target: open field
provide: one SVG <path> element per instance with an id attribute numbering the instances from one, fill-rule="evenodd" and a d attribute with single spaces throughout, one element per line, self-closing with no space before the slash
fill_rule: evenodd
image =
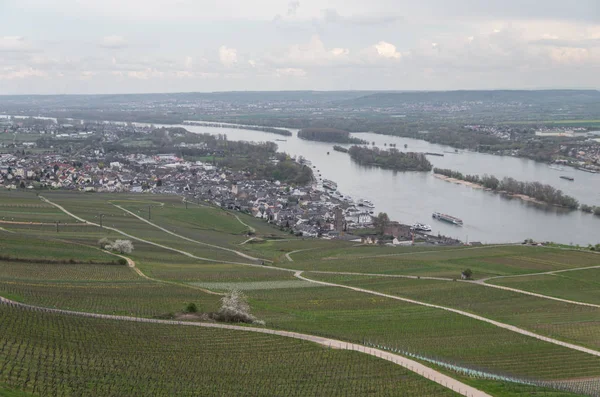
<path id="1" fill-rule="evenodd" d="M 488 283 L 500 285 L 566 299 L 596 304 L 600 304 L 600 269 L 588 269 L 544 275 L 536 275 L 520 277 L 493 279 L 488 281 Z"/>
<path id="2" fill-rule="evenodd" d="M 543 335 L 600 350 L 600 309 L 570 304 L 484 286 L 471 283 L 433 280 L 421 280 L 394 278 L 320 274 L 312 273 L 307 277 L 319 280 L 353 286 L 425 302 L 459 309 L 509 324 L 515 325 Z"/>
<path id="3" fill-rule="evenodd" d="M 218 329 L 200 329 L 164 325 L 133 323 L 83 318 L 22 310 L 0 305 L 1 342 L 3 347 L 0 353 L 0 381 L 11 388 L 23 390 L 35 395 L 244 395 L 261 396 L 284 395 L 311 395 L 330 396 L 365 395 L 375 391 L 380 395 L 422 395 L 439 396 L 454 395 L 451 391 L 391 363 L 359 353 L 328 349 L 306 342 L 281 337 Z"/>

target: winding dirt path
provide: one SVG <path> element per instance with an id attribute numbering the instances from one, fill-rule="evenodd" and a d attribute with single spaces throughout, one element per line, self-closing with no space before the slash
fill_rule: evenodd
<path id="1" fill-rule="evenodd" d="M 292 251 L 288 253 L 285 254 L 286 259 L 290 262 L 294 262 L 291 256 L 293 254 L 302 252 L 307 251 L 315 250 L 317 248 L 307 248 L 309 249 L 304 249 Z"/>
<path id="2" fill-rule="evenodd" d="M 360 352 L 366 354 L 392 362 L 398 365 L 462 395 L 472 397 L 492 397 L 479 390 L 441 373 L 420 363 L 397 354 L 357 344 L 306 334 L 262 328 L 238 326 L 214 323 L 188 322 L 172 320 L 164 320 L 91 313 L 39 307 L 15 302 L 0 296 L 0 304 L 48 313 L 55 313 L 59 314 L 99 319 L 170 325 L 214 328 L 274 335 L 313 342 L 330 348 Z"/>
<path id="3" fill-rule="evenodd" d="M 314 280 L 302 276 L 303 271 L 298 271 L 293 275 L 299 279 L 327 286 L 343 288 L 359 292 L 383 297 L 423 306 L 442 310 L 450 312 L 491 324 L 497 327 L 501 328 L 527 336 L 563 347 L 600 357 L 600 351 L 595 350 L 540 335 L 515 326 L 503 323 L 481 316 L 457 309 L 423 302 L 415 300 L 387 294 L 361 288 L 327 282 Z"/>
<path id="4" fill-rule="evenodd" d="M 255 233 L 256 233 L 256 229 L 253 227 L 247 224 L 241 220 L 237 214 L 234 214 L 235 217 L 239 222 L 240 223 L 249 229 L 250 232 Z"/>

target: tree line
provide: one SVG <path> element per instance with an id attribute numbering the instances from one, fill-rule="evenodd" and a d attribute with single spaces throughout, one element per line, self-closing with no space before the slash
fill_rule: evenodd
<path id="1" fill-rule="evenodd" d="M 358 138 L 352 137 L 348 131 L 330 128 L 306 128 L 298 131 L 298 137 L 302 139 L 324 142 L 346 143 L 351 144 L 367 144 L 367 142 Z"/>
<path id="2" fill-rule="evenodd" d="M 518 194 L 527 196 L 548 204 L 559 206 L 571 209 L 579 209 L 579 202 L 574 197 L 564 194 L 561 190 L 557 189 L 550 185 L 544 184 L 537 182 L 526 182 L 518 181 L 510 177 L 506 177 L 500 180 L 494 176 L 488 175 L 479 176 L 477 175 L 464 175 L 460 172 L 448 169 L 434 168 L 434 173 L 477 184 L 498 192 L 505 192 L 509 194 Z"/>
<path id="3" fill-rule="evenodd" d="M 411 152 L 407 153 L 403 153 L 393 148 L 388 151 L 381 150 L 377 148 L 372 148 L 357 146 L 352 146 L 349 150 L 350 157 L 359 164 L 377 166 L 382 168 L 391 169 L 399 171 L 431 171 L 432 165 L 427 159 L 424 154 Z"/>

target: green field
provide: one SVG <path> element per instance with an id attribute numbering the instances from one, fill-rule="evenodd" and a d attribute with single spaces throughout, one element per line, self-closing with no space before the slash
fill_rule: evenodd
<path id="1" fill-rule="evenodd" d="M 600 269 L 589 269 L 587 270 L 579 270 L 546 275 L 493 279 L 487 282 L 494 284 L 515 288 L 560 298 L 564 299 L 573 300 L 595 304 L 600 304 Z"/>
<path id="2" fill-rule="evenodd" d="M 360 343 L 366 340 L 440 359 L 460 363 L 468 367 L 483 368 L 489 371 L 537 379 L 567 379 L 577 377 L 600 377 L 600 358 L 543 342 L 463 316 L 437 309 L 429 308 L 386 298 L 359 293 L 334 287 L 247 291 L 256 315 L 267 322 L 267 326 L 347 340 Z"/>
<path id="3" fill-rule="evenodd" d="M 491 246 L 493 247 L 474 248 L 432 249 L 420 251 L 405 251 L 395 254 L 365 255 L 361 246 L 341 251 L 336 255 L 324 257 L 320 260 L 305 256 L 317 253 L 319 251 L 308 251 L 294 255 L 294 263 L 282 263 L 281 266 L 310 271 L 355 272 L 377 274 L 391 274 L 453 278 L 459 278 L 462 271 L 469 267 L 473 272 L 473 277 L 477 279 L 498 276 L 525 274 L 600 265 L 600 256 L 590 253 L 524 246 Z"/>
<path id="4" fill-rule="evenodd" d="M 319 274 L 308 274 L 309 278 L 357 287 L 447 307 L 456 308 L 519 327 L 554 338 L 600 350 L 600 308 L 580 306 L 469 283 L 448 281 L 403 279 L 399 278 L 333 275 Z"/>

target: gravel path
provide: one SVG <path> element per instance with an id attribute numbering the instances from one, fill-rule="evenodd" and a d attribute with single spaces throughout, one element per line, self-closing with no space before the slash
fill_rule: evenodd
<path id="1" fill-rule="evenodd" d="M 308 248 L 310 249 L 306 249 L 296 250 L 285 254 L 285 256 L 289 262 L 294 262 L 292 258 L 291 259 L 291 255 L 296 253 L 313 250 L 317 248 Z"/>
<path id="2" fill-rule="evenodd" d="M 100 314 L 39 307 L 15 302 L 0 296 L 0 304 L 9 305 L 17 307 L 49 313 L 53 313 L 83 317 L 111 320 L 174 325 L 225 329 L 230 330 L 268 334 L 297 339 L 308 341 L 332 348 L 359 352 L 380 358 L 394 363 L 462 395 L 472 397 L 492 397 L 487 394 L 415 361 L 402 356 L 385 351 L 357 344 L 311 335 L 293 332 L 273 330 L 264 328 L 249 327 L 212 323 L 188 322 L 181 321 L 152 319 L 135 317 Z"/>

